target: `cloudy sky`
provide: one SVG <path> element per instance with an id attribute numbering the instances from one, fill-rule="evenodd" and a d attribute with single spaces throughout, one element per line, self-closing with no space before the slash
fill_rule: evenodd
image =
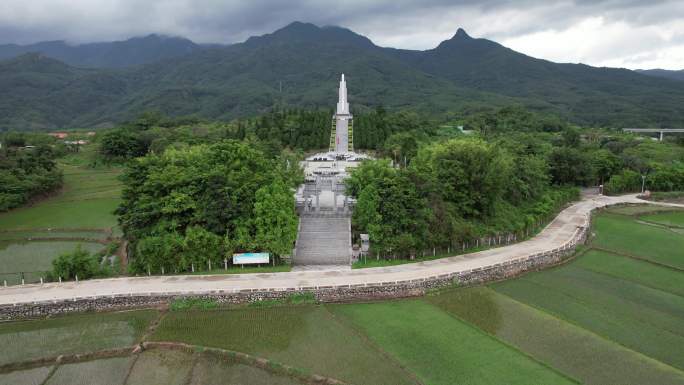
<path id="1" fill-rule="evenodd" d="M 348 0 L 94 0 L 1 0 L 0 5 L 0 43 L 29 43 L 38 41 L 63 39 L 74 43 L 115 40 L 152 33 L 184 36 L 201 43 L 225 43 L 240 42 L 251 36 L 270 32 L 296 20 L 318 24 L 343 26 L 367 36 L 378 45 L 414 49 L 427 49 L 452 36 L 458 27 L 463 27 L 471 36 L 491 39 L 526 54 L 559 62 L 581 62 L 597 66 L 644 68 L 684 69 L 684 0 L 570 0 L 564 1 L 542 0 Z"/>

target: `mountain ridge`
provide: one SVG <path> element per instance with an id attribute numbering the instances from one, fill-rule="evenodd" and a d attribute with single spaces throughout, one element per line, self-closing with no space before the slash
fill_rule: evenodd
<path id="1" fill-rule="evenodd" d="M 379 106 L 437 114 L 517 104 L 539 111 L 554 113 L 578 124 L 617 127 L 621 125 L 684 125 L 684 87 L 678 82 L 620 69 L 597 68 L 581 64 L 561 64 L 531 57 L 486 39 L 470 37 L 463 28 L 433 49 L 421 51 L 379 47 L 366 37 L 345 28 L 333 26 L 319 27 L 313 24 L 296 22 L 270 33 L 225 46 L 205 46 L 188 53 L 129 67 L 100 69 L 64 68 L 53 62 L 43 62 L 44 69 L 27 65 L 23 70 L 12 66 L 12 61 L 0 61 L 0 84 L 6 87 L 0 96 L 0 129 L 32 127 L 109 126 L 133 117 L 146 110 L 155 110 L 171 115 L 193 115 L 213 119 L 230 119 L 263 113 L 275 107 L 327 108 L 334 104 L 339 73 L 347 73 L 351 107 L 358 111 Z M 46 78 L 45 68 L 54 68 L 55 79 Z M 38 56 L 26 56 L 26 63 L 32 63 Z M 43 88 L 53 90 L 44 96 Z M 99 103 L 83 99 L 82 94 Z"/>

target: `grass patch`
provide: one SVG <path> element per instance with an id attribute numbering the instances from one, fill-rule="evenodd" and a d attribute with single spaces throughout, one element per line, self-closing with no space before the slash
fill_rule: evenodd
<path id="1" fill-rule="evenodd" d="M 233 274 L 247 274 L 264 273 L 287 272 L 291 271 L 291 265 L 283 265 L 271 266 L 273 265 L 266 265 L 259 267 L 247 267 L 243 268 L 232 266 L 230 265 L 228 269 L 218 268 L 206 271 L 186 272 L 181 273 L 184 275 L 210 275 Z"/>
<path id="2" fill-rule="evenodd" d="M 256 301 L 249 304 L 250 307 L 269 307 L 274 306 L 293 305 L 316 304 L 317 302 L 314 293 L 310 292 L 305 292 L 303 293 L 295 293 L 290 295 L 283 299 L 273 299 Z"/>
<path id="3" fill-rule="evenodd" d="M 127 374 L 133 363 L 135 357 L 121 357 L 105 359 L 62 365 L 58 367 L 56 371 L 47 382 L 46 385 L 100 385 L 123 384 Z"/>
<path id="4" fill-rule="evenodd" d="M 442 253 L 438 253 L 435 255 L 417 256 L 412 260 L 404 258 L 388 259 L 383 258 L 379 259 L 372 257 L 366 258 L 365 260 L 361 259 L 352 264 L 352 269 L 357 269 L 379 267 L 395 266 L 404 264 L 424 262 L 439 259 L 477 252 L 489 249 L 489 247 L 479 247 L 477 248 L 471 248 L 464 250 L 466 251 L 459 250 L 453 253 L 446 254 Z"/>
<path id="5" fill-rule="evenodd" d="M 608 340 L 588 331 L 507 297 L 488 288 L 479 287 L 456 290 L 452 290 L 441 295 L 428 298 L 429 302 L 522 350 L 539 360 L 587 384 L 680 384 L 684 382 L 684 373 Z"/>
<path id="6" fill-rule="evenodd" d="M 599 247 L 638 257 L 684 270 L 684 236 L 665 229 L 638 223 L 634 218 L 611 214 L 603 214 L 595 217 L 593 230 L 596 236 L 592 244 Z"/>
<path id="7" fill-rule="evenodd" d="M 169 307 L 171 311 L 177 311 L 195 309 L 202 310 L 206 310 L 213 309 L 218 307 L 218 303 L 214 299 L 194 298 L 183 298 L 179 299 L 176 299 L 171 302 Z"/>
<path id="8" fill-rule="evenodd" d="M 548 271 L 530 274 L 515 280 L 498 283 L 493 285 L 496 290 L 517 300 L 537 307 L 618 343 L 682 370 L 684 366 L 684 298 L 624 280 L 615 278 L 570 265 Z"/>
<path id="9" fill-rule="evenodd" d="M 394 363 L 384 358 L 353 331 L 334 320 L 324 307 L 318 306 L 283 306 L 279 307 L 228 309 L 205 311 L 183 311 L 167 313 L 150 339 L 157 341 L 176 341 L 243 352 L 276 361 L 314 373 L 335 378 L 355 384 L 395 385 L 411 383 Z"/>
<path id="10" fill-rule="evenodd" d="M 516 350 L 496 340 L 434 306 L 423 301 L 398 301 L 370 304 L 339 305 L 331 307 L 335 313 L 347 317 L 383 349 L 416 374 L 425 384 L 561 384 L 574 382 L 551 369 L 533 360 Z"/>
<path id="11" fill-rule="evenodd" d="M 0 324 L 0 346 L 11 347 L 11 349 L 4 349 L 0 359 L 0 364 L 4 364 L 63 354 L 73 354 L 91 352 L 98 350 L 130 346 L 136 344 L 150 323 L 156 317 L 157 312 L 153 310 L 124 312 L 110 313 L 97 313 L 62 316 L 50 319 L 10 322 Z"/>

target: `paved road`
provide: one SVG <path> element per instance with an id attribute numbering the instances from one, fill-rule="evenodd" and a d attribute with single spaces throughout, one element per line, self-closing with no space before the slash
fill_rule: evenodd
<path id="1" fill-rule="evenodd" d="M 648 203 L 638 199 L 633 194 L 619 197 L 585 197 L 579 202 L 562 211 L 541 233 L 532 239 L 516 244 L 469 254 L 425 262 L 386 267 L 351 270 L 313 271 L 298 271 L 279 273 L 231 275 L 176 276 L 154 277 L 118 278 L 83 281 L 78 283 L 71 282 L 29 285 L 0 288 L 0 304 L 14 304 L 67 299 L 124 294 L 134 294 L 138 295 L 171 293 L 180 294 L 197 294 L 221 290 L 230 292 L 246 289 L 278 289 L 323 286 L 387 282 L 425 278 L 487 266 L 557 248 L 570 240 L 578 227 L 587 224 L 589 212 L 594 208 L 619 203 Z"/>

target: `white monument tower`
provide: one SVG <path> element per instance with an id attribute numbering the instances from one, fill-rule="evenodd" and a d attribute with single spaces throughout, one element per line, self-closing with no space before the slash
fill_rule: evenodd
<path id="1" fill-rule="evenodd" d="M 349 111 L 349 104 L 347 100 L 347 93 L 346 82 L 343 74 L 342 73 L 339 88 L 339 99 L 337 105 L 336 112 L 332 120 L 332 128 L 330 146 L 330 151 L 339 156 L 353 152 L 353 117 Z"/>

